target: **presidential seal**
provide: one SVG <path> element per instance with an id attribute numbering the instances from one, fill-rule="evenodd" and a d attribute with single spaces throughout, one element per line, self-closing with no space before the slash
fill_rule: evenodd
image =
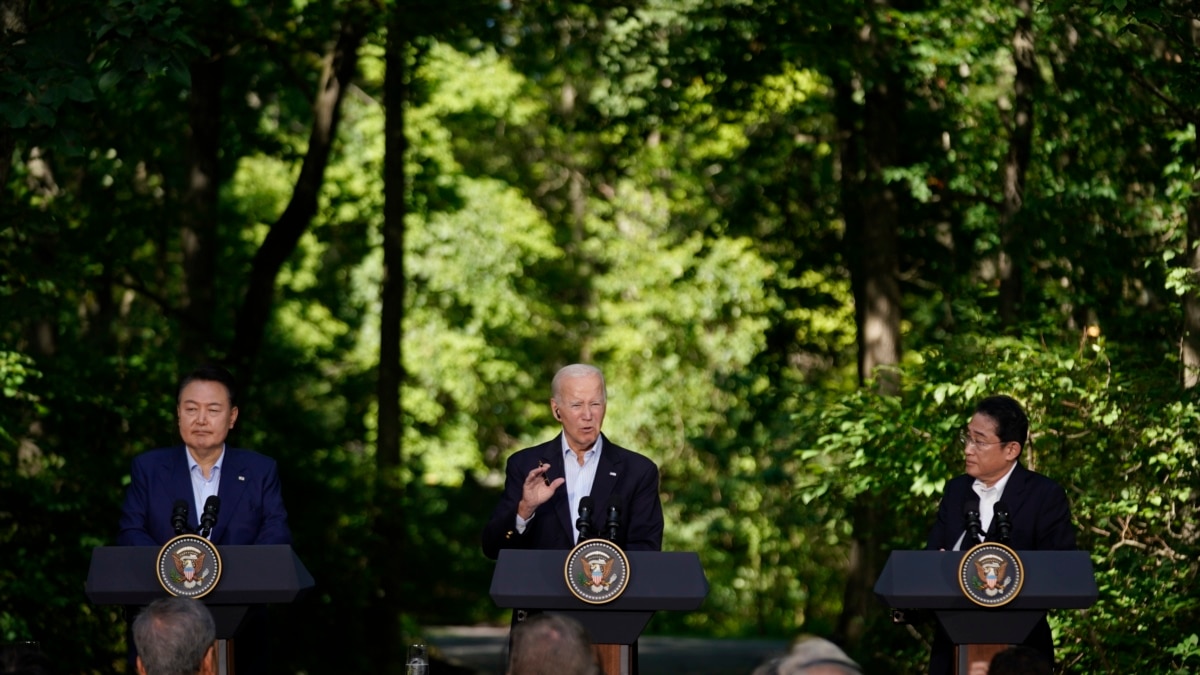
<path id="1" fill-rule="evenodd" d="M 568 555 L 565 566 L 565 576 L 567 585 L 573 595 L 581 601 L 591 604 L 602 604 L 610 602 L 620 596 L 627 586 L 630 575 L 630 568 L 628 560 L 624 552 L 612 542 L 602 539 L 589 539 L 577 545 Z"/>
<path id="2" fill-rule="evenodd" d="M 1023 584 L 1023 566 L 1018 555 L 1010 548 L 1002 544 L 990 542 L 985 542 L 977 545 L 967 551 L 960 564 L 959 575 L 960 586 L 965 596 L 977 605 L 985 607 L 998 607 L 1007 604 L 1018 595 Z"/>
<path id="3" fill-rule="evenodd" d="M 212 591 L 218 583 L 221 572 L 221 561 L 217 548 L 208 540 L 196 534 L 183 534 L 168 541 L 159 552 L 157 570 L 159 580 L 164 589 L 172 595 L 194 598 L 200 598 Z"/>

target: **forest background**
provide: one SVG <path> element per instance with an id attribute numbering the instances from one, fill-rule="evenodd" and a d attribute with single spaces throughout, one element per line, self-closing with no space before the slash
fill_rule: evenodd
<path id="1" fill-rule="evenodd" d="M 824 635 L 840 640 L 872 672 L 922 672 L 929 630 L 892 625 L 870 589 L 890 550 L 921 548 L 943 483 L 962 469 L 954 437 L 980 396 L 1008 392 L 1028 406 L 1034 436 L 1022 460 L 1067 486 L 1082 547 L 1092 553 L 1101 597 L 1091 610 L 1052 613 L 1061 660 L 1073 673 L 1192 672 L 1200 669 L 1197 488 L 1200 228 L 1200 25 L 1195 4 L 1181 0 L 877 0 L 870 2 L 751 0 L 547 1 L 247 0 L 0 0 L 0 385 L 0 640 L 38 640 L 66 673 L 124 672 L 121 609 L 90 604 L 81 591 L 92 547 L 114 544 L 117 513 L 133 455 L 177 441 L 172 401 L 177 376 L 204 360 L 230 364 L 244 386 L 235 443 L 278 458 L 297 551 L 319 583 L 307 599 L 275 613 L 279 673 L 398 672 L 405 641 L 428 625 L 507 621 L 486 595 L 493 565 L 479 554 L 478 534 L 497 497 L 507 454 L 554 434 L 547 383 L 558 366 L 582 360 L 602 366 L 609 379 L 608 435 L 661 465 L 667 549 L 699 551 L 712 589 L 701 611 L 656 615 L 650 631 L 718 637 Z"/>

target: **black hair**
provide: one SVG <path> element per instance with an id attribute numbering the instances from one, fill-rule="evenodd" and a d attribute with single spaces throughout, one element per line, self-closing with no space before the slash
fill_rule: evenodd
<path id="1" fill-rule="evenodd" d="M 979 401 L 975 408 L 975 413 L 985 415 L 993 420 L 996 424 L 996 433 L 1002 443 L 1017 442 L 1023 449 L 1028 439 L 1029 422 L 1027 415 L 1019 403 L 1013 398 L 1003 395 L 993 395 Z"/>
<path id="2" fill-rule="evenodd" d="M 182 378 L 179 383 L 177 390 L 177 403 L 180 398 L 184 389 L 193 382 L 198 381 L 217 382 L 223 385 L 228 393 L 231 407 L 237 407 L 237 392 L 235 379 L 229 371 L 219 365 L 207 364 L 196 368 Z"/>
<path id="3" fill-rule="evenodd" d="M 996 675 L 1052 675 L 1052 663 L 1046 655 L 1036 649 L 1023 645 L 1013 645 L 994 655 L 990 663 L 988 673 Z"/>

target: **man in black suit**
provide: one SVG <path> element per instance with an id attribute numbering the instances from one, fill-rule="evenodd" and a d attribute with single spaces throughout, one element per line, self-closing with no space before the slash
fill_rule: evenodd
<path id="1" fill-rule="evenodd" d="M 576 524 L 580 501 L 590 495 L 594 506 L 591 518 L 591 534 L 598 537 L 604 534 L 610 505 L 619 508 L 620 521 L 614 542 L 625 550 L 661 550 L 663 529 L 658 467 L 648 458 L 610 442 L 601 432 L 607 402 L 604 376 L 597 367 L 578 363 L 559 369 L 552 382 L 551 411 L 562 424 L 562 433 L 545 443 L 518 451 L 507 461 L 505 490 L 482 534 L 482 550 L 489 558 L 496 559 L 503 548 L 546 549 L 572 549 L 580 538 Z"/>
<path id="2" fill-rule="evenodd" d="M 1028 418 L 1018 402 L 1007 396 L 991 396 L 977 403 L 973 417 L 959 437 L 964 451 L 965 473 L 948 482 L 927 542 L 928 550 L 966 550 L 981 542 L 968 533 L 964 512 L 966 504 L 978 500 L 981 530 L 989 541 L 1000 541 L 998 521 L 994 516 L 996 503 L 1002 500 L 1008 509 L 1010 526 L 1008 546 L 1018 552 L 1026 550 L 1076 550 L 1076 537 L 1065 490 L 1052 479 L 1027 469 L 1018 460 L 1028 437 Z M 930 674 L 953 673 L 954 648 L 939 625 L 931 653 Z M 1049 625 L 1043 616 L 1024 643 L 1053 660 L 1053 643 Z"/>

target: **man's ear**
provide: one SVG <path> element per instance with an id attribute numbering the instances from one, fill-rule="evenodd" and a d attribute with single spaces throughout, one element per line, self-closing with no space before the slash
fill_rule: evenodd
<path id="1" fill-rule="evenodd" d="M 136 670 L 139 675 L 146 675 L 146 671 L 141 657 L 140 655 L 136 657 Z"/>
<path id="2" fill-rule="evenodd" d="M 217 653 L 216 642 L 214 642 L 206 652 L 202 660 L 198 675 L 218 675 Z"/>

